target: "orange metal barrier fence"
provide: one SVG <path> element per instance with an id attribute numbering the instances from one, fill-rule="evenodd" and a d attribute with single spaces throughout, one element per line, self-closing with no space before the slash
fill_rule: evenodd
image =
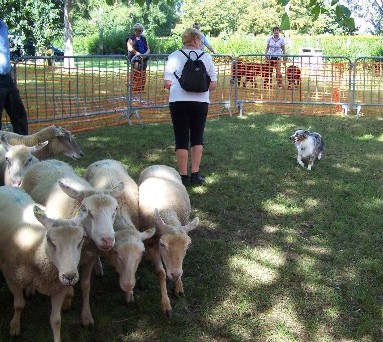
<path id="1" fill-rule="evenodd" d="M 169 121 L 168 102 L 168 91 L 163 88 L 163 76 L 167 55 L 154 55 L 149 55 L 147 67 L 137 66 L 135 62 L 129 63 L 124 55 L 114 55 L 59 57 L 25 57 L 15 63 L 15 78 L 28 114 L 31 132 L 50 122 L 77 131 L 126 123 L 162 121 Z M 286 61 L 267 60 L 265 55 L 242 55 L 235 58 L 224 55 L 213 55 L 218 74 L 218 88 L 211 93 L 211 104 L 208 116 L 237 113 L 242 116 L 243 112 L 317 114 L 347 114 L 352 111 L 358 114 L 379 114 L 383 101 L 383 63 L 381 57 L 371 57 L 359 58 L 353 64 L 348 58 L 337 56 L 288 56 Z M 2 116 L 3 129 L 10 128 L 7 116 Z M 71 58 L 71 67 L 65 67 L 64 58 Z"/>

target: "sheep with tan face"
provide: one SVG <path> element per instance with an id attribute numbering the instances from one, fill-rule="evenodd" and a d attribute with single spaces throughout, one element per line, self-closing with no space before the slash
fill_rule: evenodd
<path id="1" fill-rule="evenodd" d="M 184 295 L 184 290 L 182 280 L 183 268 L 182 264 L 191 240 L 188 233 L 197 227 L 200 219 L 196 218 L 190 223 L 189 218 L 191 211 L 190 199 L 178 173 L 175 169 L 164 165 L 153 165 L 143 170 L 138 181 L 139 189 L 139 202 L 140 224 L 141 229 L 152 227 L 156 227 L 156 233 L 153 238 L 145 241 L 147 255 L 154 265 L 159 278 L 162 297 L 162 310 L 167 316 L 171 316 L 172 310 L 167 292 L 166 281 L 166 275 L 175 285 L 175 291 L 177 295 Z"/>

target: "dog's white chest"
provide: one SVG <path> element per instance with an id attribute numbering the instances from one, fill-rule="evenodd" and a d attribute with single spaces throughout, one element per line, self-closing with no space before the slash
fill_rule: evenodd
<path id="1" fill-rule="evenodd" d="M 295 144 L 299 155 L 303 158 L 305 158 L 311 156 L 313 152 L 313 147 L 311 141 L 308 139 L 307 139 L 303 142 L 297 143 Z"/>

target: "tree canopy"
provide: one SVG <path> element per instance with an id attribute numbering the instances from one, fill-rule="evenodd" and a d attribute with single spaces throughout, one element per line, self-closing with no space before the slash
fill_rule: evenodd
<path id="1" fill-rule="evenodd" d="M 22 2 L 18 0 L 9 0 L 0 3 L 0 11 L 12 32 L 21 36 L 25 39 L 32 37 L 41 49 L 59 38 L 65 37 L 65 49 L 72 44 L 72 36 L 104 35 L 109 32 L 122 32 L 129 33 L 134 22 L 143 22 L 147 35 L 154 37 L 165 37 L 173 34 L 177 35 L 184 29 L 196 21 L 200 22 L 204 32 L 211 36 L 224 36 L 232 34 L 270 34 L 272 26 L 280 26 L 282 30 L 293 30 L 300 34 L 354 34 L 356 30 L 353 14 L 361 13 L 363 1 L 351 0 L 247 0 L 237 1 L 205 0 L 26 0 Z M 372 0 L 375 15 L 369 19 L 379 34 L 382 29 L 383 7 L 382 0 Z"/>

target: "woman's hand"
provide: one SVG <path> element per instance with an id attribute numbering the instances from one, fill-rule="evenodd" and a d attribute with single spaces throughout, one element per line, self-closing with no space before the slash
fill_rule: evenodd
<path id="1" fill-rule="evenodd" d="M 212 81 L 210 84 L 209 88 L 210 92 L 211 90 L 215 90 L 217 87 L 217 81 Z"/>
<path id="2" fill-rule="evenodd" d="M 164 83 L 164 88 L 170 90 L 171 84 L 172 86 L 172 81 L 168 80 L 164 80 L 163 85 Z"/>

